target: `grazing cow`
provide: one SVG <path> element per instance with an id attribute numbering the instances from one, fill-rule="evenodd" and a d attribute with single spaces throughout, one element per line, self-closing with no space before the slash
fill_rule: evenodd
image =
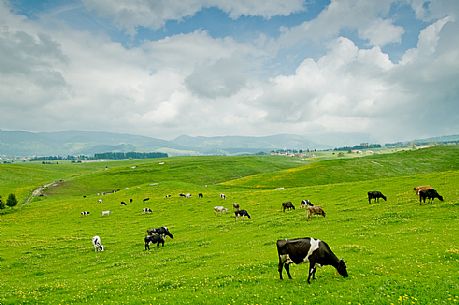
<path id="1" fill-rule="evenodd" d="M 226 214 L 228 212 L 228 208 L 226 208 L 222 206 L 215 206 L 214 209 L 214 211 L 216 215 L 220 215 L 224 213 Z"/>
<path id="2" fill-rule="evenodd" d="M 326 214 L 323 209 L 319 206 L 307 206 L 307 217 L 308 221 L 313 215 L 320 215 L 324 217 L 325 219 Z"/>
<path id="3" fill-rule="evenodd" d="M 192 195 L 190 193 L 186 193 L 185 196 L 187 198 L 191 198 Z"/>
<path id="4" fill-rule="evenodd" d="M 132 197 L 131 199 L 130 197 L 129 202 L 132 203 L 133 201 Z"/>
<path id="5" fill-rule="evenodd" d="M 167 236 L 168 236 L 173 239 L 173 235 L 169 230 L 167 227 L 161 227 L 159 228 L 152 228 L 147 230 L 147 234 L 149 235 L 156 234 L 160 234 L 162 238 L 165 238 Z"/>
<path id="6" fill-rule="evenodd" d="M 149 244 L 151 243 L 155 244 L 156 243 L 158 248 L 160 243 L 161 243 L 163 248 L 164 244 L 164 240 L 161 234 L 153 233 L 153 234 L 145 236 L 144 239 L 145 246 L 144 244 L 145 250 L 150 250 Z"/>
<path id="7" fill-rule="evenodd" d="M 247 211 L 245 210 L 239 210 L 235 211 L 235 213 L 236 219 L 240 217 L 246 217 L 250 219 L 251 218 Z"/>
<path id="8" fill-rule="evenodd" d="M 433 189 L 432 186 L 428 185 L 424 185 L 426 186 L 418 186 L 414 188 L 414 190 L 416 193 L 416 195 L 419 195 L 421 190 L 424 190 Z"/>
<path id="9" fill-rule="evenodd" d="M 154 212 L 149 208 L 143 208 L 143 212 L 146 213 L 150 214 L 150 213 Z"/>
<path id="10" fill-rule="evenodd" d="M 344 260 L 339 260 L 331 250 L 327 243 L 318 239 L 315 239 L 311 237 L 304 238 L 279 240 L 277 242 L 277 248 L 279 259 L 278 270 L 281 281 L 283 278 L 282 274 L 284 265 L 288 276 L 291 280 L 291 277 L 289 269 L 289 265 L 292 263 L 298 264 L 309 261 L 309 272 L 307 281 L 310 285 L 310 278 L 315 279 L 316 267 L 316 263 L 320 266 L 327 265 L 331 265 L 336 268 L 339 274 L 344 277 L 348 276 Z"/>
<path id="11" fill-rule="evenodd" d="M 151 199 L 147 197 L 148 198 L 144 198 L 143 201 L 144 202 L 149 201 Z"/>
<path id="12" fill-rule="evenodd" d="M 82 211 L 80 214 L 83 216 L 89 215 L 91 213 L 88 211 Z"/>
<path id="13" fill-rule="evenodd" d="M 101 216 L 109 216 L 111 213 L 111 211 L 109 210 L 105 210 L 101 212 Z"/>
<path id="14" fill-rule="evenodd" d="M 301 203 L 300 208 L 306 208 L 308 206 L 315 206 L 309 201 L 311 200 L 302 200 Z"/>
<path id="15" fill-rule="evenodd" d="M 385 202 L 386 200 L 387 202 L 387 197 L 383 195 L 380 191 L 370 191 L 369 190 L 368 195 L 369 204 L 371 204 L 371 200 L 374 199 L 375 204 L 377 200 L 378 203 L 379 202 L 379 198 L 383 198 Z"/>
<path id="16" fill-rule="evenodd" d="M 101 243 L 101 238 L 97 235 L 92 238 L 92 243 L 94 247 L 95 251 L 95 252 L 100 251 L 104 251 L 104 247 Z"/>
<path id="17" fill-rule="evenodd" d="M 183 193 L 180 193 L 179 196 L 181 197 L 185 197 L 187 196 Z"/>
<path id="18" fill-rule="evenodd" d="M 83 194 L 83 198 L 86 198 L 88 196 L 84 195 Z"/>
<path id="19" fill-rule="evenodd" d="M 198 198 L 203 198 L 203 194 L 201 193 L 199 193 L 198 196 Z"/>
<path id="20" fill-rule="evenodd" d="M 222 193 L 220 195 L 221 200 L 222 199 L 226 199 L 226 195 Z"/>
<path id="21" fill-rule="evenodd" d="M 432 203 L 435 198 L 437 198 L 441 201 L 444 201 L 443 197 L 440 195 L 438 193 L 435 189 L 429 189 L 425 190 L 421 190 L 419 193 L 419 199 L 420 205 L 422 200 L 424 204 L 427 197 L 429 199 L 429 203 Z"/>
<path id="22" fill-rule="evenodd" d="M 287 202 L 282 203 L 283 212 L 285 212 L 286 208 L 288 210 L 294 209 L 292 210 L 295 210 L 295 208 L 293 204 L 289 201 Z"/>
<path id="23" fill-rule="evenodd" d="M 100 199 L 99 198 L 98 203 L 102 203 L 102 199 Z"/>
<path id="24" fill-rule="evenodd" d="M 128 205 L 123 201 L 121 201 L 120 204 L 123 205 Z"/>
<path id="25" fill-rule="evenodd" d="M 168 194 L 167 196 L 166 194 L 164 198 L 171 198 L 171 194 Z"/>
<path id="26" fill-rule="evenodd" d="M 234 210 L 237 211 L 241 210 L 240 209 L 240 205 L 237 203 L 233 203 L 232 205 Z"/>

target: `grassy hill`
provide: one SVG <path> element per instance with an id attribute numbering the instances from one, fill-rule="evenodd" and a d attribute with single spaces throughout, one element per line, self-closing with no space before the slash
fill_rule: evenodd
<path id="1" fill-rule="evenodd" d="M 279 157 L 186 157 L 155 160 L 47 164 L 35 163 L 0 165 L 0 193 L 5 198 L 9 192 L 16 192 L 21 202 L 35 187 L 61 178 L 64 182 L 46 191 L 46 195 L 0 216 L 0 254 L 1 304 L 311 304 L 454 304 L 459 302 L 459 230 L 457 225 L 459 202 L 458 184 L 459 180 L 459 151 L 455 145 L 360 158 L 311 162 Z M 312 236 L 326 241 L 337 256 L 344 258 L 348 267 L 349 278 L 339 277 L 333 267 L 325 266 L 317 269 L 317 280 L 306 284 L 308 265 L 291 266 L 292 280 L 280 281 L 277 269 L 276 239 Z M 175 239 L 167 239 L 164 248 L 143 249 L 143 238 L 147 228 L 168 225 Z M 420 206 L 412 187 L 422 184 L 432 184 L 446 200 Z M 252 215 L 250 220 L 235 220 L 231 213 L 217 217 L 212 210 L 215 205 L 224 205 L 231 209 L 232 202 L 237 202 Z M 299 208 L 300 199 L 309 199 L 326 210 L 327 216 L 306 221 L 305 211 Z M 387 202 L 368 205 L 366 191 L 378 189 L 388 197 Z M 94 253 L 90 238 L 96 234 L 101 236 L 106 251 Z M 292 201 L 298 209 L 283 213 L 280 204 L 285 201 Z M 140 211 L 148 205 L 154 212 L 147 216 Z M 101 217 L 101 210 L 112 210 L 110 217 Z M 181 192 L 193 193 L 188 199 L 177 196 Z M 131 197 L 134 203 L 122 206 L 119 201 L 128 201 Z M 114 189 L 121 190 L 105 195 L 96 194 Z M 86 217 L 79 216 L 84 209 L 92 213 Z M 227 201 L 219 198 L 220 192 L 227 194 Z M 197 198 L 197 192 L 203 192 L 204 198 Z M 151 198 L 147 203 L 141 203 L 144 197 Z"/>

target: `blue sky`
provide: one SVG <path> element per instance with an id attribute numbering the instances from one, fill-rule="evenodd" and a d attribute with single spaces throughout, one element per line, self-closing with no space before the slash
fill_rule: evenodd
<path id="1" fill-rule="evenodd" d="M 285 0 L 281 1 L 203 0 L 142 0 L 132 1 L 86 0 L 62 1 L 0 0 L 0 64 L 0 129 L 40 131 L 76 129 L 112 131 L 139 134 L 160 138 L 173 138 L 182 134 L 209 136 L 220 135 L 266 135 L 280 133 L 304 134 L 316 139 L 334 134 L 356 135 L 345 139 L 357 140 L 390 141 L 458 133 L 459 62 L 458 25 L 459 1 L 451 0 L 319 1 Z"/>

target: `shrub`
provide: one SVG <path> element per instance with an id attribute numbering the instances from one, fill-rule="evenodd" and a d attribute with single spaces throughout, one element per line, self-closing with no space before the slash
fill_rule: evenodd
<path id="1" fill-rule="evenodd" d="M 7 205 L 10 207 L 16 206 L 18 202 L 17 201 L 15 194 L 11 194 L 13 193 L 9 194 L 6 204 Z"/>

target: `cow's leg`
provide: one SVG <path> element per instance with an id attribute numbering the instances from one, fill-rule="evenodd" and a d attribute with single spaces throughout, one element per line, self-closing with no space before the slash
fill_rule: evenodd
<path id="1" fill-rule="evenodd" d="M 283 276 L 282 274 L 283 270 L 283 266 L 284 264 L 281 260 L 280 258 L 278 266 L 278 270 L 280 277 L 281 280 L 283 280 Z"/>
<path id="2" fill-rule="evenodd" d="M 286 262 L 288 263 L 285 263 L 285 267 L 287 274 L 290 280 L 291 279 L 293 278 L 291 277 L 289 269 L 290 263 Z"/>
<path id="3" fill-rule="evenodd" d="M 314 261 L 310 261 L 309 272 L 307 281 L 310 285 L 310 280 L 312 274 L 313 278 L 314 280 L 315 278 L 315 263 Z"/>

